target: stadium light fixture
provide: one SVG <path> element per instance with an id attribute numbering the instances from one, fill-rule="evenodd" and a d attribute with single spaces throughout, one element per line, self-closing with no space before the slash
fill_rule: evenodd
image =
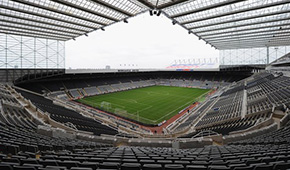
<path id="1" fill-rule="evenodd" d="M 174 19 L 172 22 L 173 26 L 174 25 L 177 23 Z"/>
<path id="2" fill-rule="evenodd" d="M 160 16 L 161 15 L 161 11 L 160 9 L 157 13 L 157 16 Z"/>
<path id="3" fill-rule="evenodd" d="M 126 19 L 124 19 L 124 23 L 128 23 L 128 20 Z"/>
<path id="4" fill-rule="evenodd" d="M 153 11 L 151 10 L 149 10 L 150 16 L 153 16 Z"/>
<path id="5" fill-rule="evenodd" d="M 104 31 L 106 30 L 102 27 L 101 30 Z"/>
<path id="6" fill-rule="evenodd" d="M 88 37 L 88 34 L 87 33 L 83 34 Z"/>

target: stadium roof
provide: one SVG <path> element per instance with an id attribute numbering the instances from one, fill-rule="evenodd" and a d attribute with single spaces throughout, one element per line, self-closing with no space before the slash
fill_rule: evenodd
<path id="1" fill-rule="evenodd" d="M 66 41 L 99 29 L 104 30 L 105 27 L 120 21 L 127 22 L 128 18 L 135 16 L 148 10 L 156 14 L 160 11 L 173 21 L 173 24 L 178 24 L 207 43 L 218 49 L 241 48 L 290 45 L 290 0 L 0 0 L 0 33 L 3 33 L 28 36 Z"/>

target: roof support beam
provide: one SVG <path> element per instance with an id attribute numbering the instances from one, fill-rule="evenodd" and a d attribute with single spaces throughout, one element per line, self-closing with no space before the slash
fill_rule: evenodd
<path id="1" fill-rule="evenodd" d="M 156 7 L 150 3 L 146 0 L 137 0 L 138 2 L 146 6 L 151 9 L 154 9 Z"/>
<path id="2" fill-rule="evenodd" d="M 240 32 L 243 31 L 247 31 L 256 30 L 268 28 L 279 27 L 279 29 L 283 29 L 283 26 L 290 26 L 290 23 L 285 23 L 287 24 L 275 24 L 267 26 L 268 27 L 263 26 L 251 28 L 242 29 L 230 31 L 226 31 L 207 34 L 199 34 L 197 35 L 202 37 L 204 36 L 219 35 L 230 33 Z"/>
<path id="3" fill-rule="evenodd" d="M 78 19 L 92 23 L 94 23 L 100 25 L 107 25 L 107 23 L 99 22 L 95 20 L 90 19 L 80 16 L 70 14 L 64 11 L 59 10 L 49 7 L 42 6 L 35 4 L 35 3 L 23 0 L 10 0 L 12 1 L 26 5 L 45 10 L 52 12 L 53 12 L 64 15 L 70 17 Z"/>
<path id="4" fill-rule="evenodd" d="M 181 17 L 187 15 L 203 11 L 212 9 L 224 6 L 229 5 L 240 2 L 244 1 L 246 0 L 227 0 L 229 1 L 225 1 L 218 3 L 207 6 L 202 7 L 197 9 L 189 10 L 191 11 L 184 12 L 180 14 L 177 14 L 170 17 L 174 18 Z"/>
<path id="5" fill-rule="evenodd" d="M 259 48 L 274 47 L 277 45 L 269 45 L 268 46 L 262 45 L 249 46 L 251 45 L 247 46 L 239 46 L 225 47 L 216 47 L 216 49 L 221 50 L 229 50 L 240 49 L 244 49 Z M 278 45 L 279 46 L 289 46 L 290 44 L 280 44 L 282 45 Z"/>
<path id="6" fill-rule="evenodd" d="M 217 22 L 210 22 L 207 24 L 205 24 L 203 25 L 190 27 L 190 29 L 195 29 L 202 28 L 206 27 L 219 25 L 223 24 L 234 23 L 240 21 L 248 20 L 253 19 L 265 17 L 276 15 L 284 14 L 286 13 L 290 13 L 290 10 L 284 10 L 282 11 L 277 11 L 269 13 L 255 15 L 247 17 L 245 17 L 234 19 L 229 20 L 225 21 Z M 185 22 L 183 23 L 179 23 L 182 24 L 188 24 L 191 22 L 187 23 L 189 22 Z"/>
<path id="7" fill-rule="evenodd" d="M 28 28 L 21 26 L 19 26 L 11 25 L 3 23 L 0 23 L 0 26 L 11 28 L 21 29 L 25 30 L 38 32 L 50 34 L 60 36 L 67 37 L 67 38 L 79 36 L 80 35 L 71 35 L 63 34 L 60 32 L 58 32 L 58 33 L 45 30 L 33 29 L 36 27 Z"/>
<path id="8" fill-rule="evenodd" d="M 173 7 L 174 6 L 182 3 L 187 1 L 189 0 L 175 0 L 174 2 L 168 3 L 161 5 L 158 6 L 158 9 L 163 9 L 169 7 Z"/>
<path id="9" fill-rule="evenodd" d="M 220 45 L 216 45 L 217 49 L 222 50 L 234 49 L 251 48 L 260 48 L 265 47 L 282 46 L 286 46 L 290 45 L 290 43 L 289 42 L 285 42 L 281 41 L 283 42 L 271 43 L 267 43 L 267 44 L 259 42 L 253 43 L 236 44 L 228 44 Z"/>
<path id="10" fill-rule="evenodd" d="M 242 39 L 237 38 L 235 39 L 230 39 L 214 41 L 208 41 L 213 44 L 219 43 L 230 42 L 241 42 L 255 40 L 261 40 L 259 39 L 267 41 L 268 40 L 270 41 L 278 39 L 284 39 L 289 38 L 289 43 L 290 41 L 290 34 L 286 34 L 288 35 L 276 36 L 277 37 L 269 36 L 254 36 Z"/>
<path id="11" fill-rule="evenodd" d="M 73 22 L 66 20 L 55 17 L 50 16 L 41 14 L 35 12 L 29 11 L 24 11 L 20 9 L 14 8 L 16 7 L 11 7 L 5 6 L 0 4 L 0 8 L 7 9 L 7 10 L 16 11 L 18 12 L 27 14 L 36 16 L 49 19 L 65 23 L 69 23 L 70 24 L 79 26 L 92 29 L 95 29 L 95 27 L 90 26 L 74 22 Z M 15 17 L 17 16 L 12 16 Z M 25 17 L 20 17 L 23 18 Z"/>
<path id="12" fill-rule="evenodd" d="M 250 23 L 235 25 L 232 26 L 222 27 L 214 29 L 210 29 L 199 31 L 193 31 L 193 32 L 198 34 L 201 33 L 216 31 L 229 29 L 233 28 L 237 28 L 241 27 L 250 26 L 262 24 L 266 24 L 274 22 L 284 21 L 286 20 L 290 20 L 290 17 L 285 17 L 287 18 L 275 19 L 263 21 L 254 22 Z M 190 27 L 189 29 L 191 29 Z"/>
<path id="13" fill-rule="evenodd" d="M 96 3 L 97 4 L 99 4 L 103 6 L 118 12 L 122 14 L 126 15 L 130 17 L 134 16 L 134 15 L 126 11 L 116 7 L 103 1 L 97 0 L 90 0 Z"/>
<path id="14" fill-rule="evenodd" d="M 289 42 L 290 44 L 289 36 L 287 37 L 281 37 L 273 39 L 274 38 L 255 38 L 243 40 L 235 40 L 231 41 L 217 42 L 210 42 L 214 45 L 215 45 L 219 46 L 217 45 L 227 44 L 231 45 L 231 44 L 235 45 L 233 44 L 241 44 L 241 45 L 246 43 L 250 43 L 254 44 L 256 42 L 273 43 L 278 41 L 282 41 Z"/>
<path id="15" fill-rule="evenodd" d="M 32 22 L 43 24 L 51 26 L 54 26 L 59 28 L 63 28 L 75 31 L 82 33 L 85 33 L 87 31 L 89 30 L 78 29 L 78 28 L 71 27 L 64 25 L 62 25 L 54 23 L 47 22 L 39 20 L 27 18 L 19 16 L 17 16 L 9 14 L 3 13 L 0 11 L 0 16 L 4 16 L 14 18 L 21 20 Z"/>
<path id="16" fill-rule="evenodd" d="M 7 23 L 11 23 L 16 24 L 20 26 L 24 26 L 22 25 L 28 26 L 33 28 L 35 27 L 47 30 L 59 31 L 57 32 L 61 33 L 65 33 L 73 35 L 75 38 L 75 36 L 79 36 L 83 34 L 81 34 L 69 31 L 58 29 L 48 27 L 44 27 L 39 25 L 35 25 L 22 22 L 20 22 L 12 20 L 0 19 L 0 22 Z"/>
<path id="17" fill-rule="evenodd" d="M 120 21 L 118 19 L 108 16 L 94 10 L 92 10 L 79 6 L 76 5 L 70 2 L 62 0 L 51 0 L 51 1 L 67 6 L 80 10 L 84 11 L 91 14 L 96 15 L 100 17 L 105 18 L 112 21 L 116 22 Z"/>
<path id="18" fill-rule="evenodd" d="M 272 33 L 274 32 L 263 34 L 254 34 L 242 36 L 230 36 L 227 38 L 211 39 L 205 39 L 210 42 L 219 41 L 229 40 L 238 39 L 248 38 L 257 37 L 263 36 L 266 37 L 264 36 L 268 37 L 266 36 L 273 37 L 279 37 L 284 35 L 282 34 L 290 34 L 290 31 L 286 31 L 288 32 L 282 32 Z"/>
<path id="19" fill-rule="evenodd" d="M 226 48 L 227 46 L 227 48 L 240 46 L 240 47 L 249 46 L 271 46 L 269 45 L 274 46 L 283 46 L 285 44 L 290 44 L 290 42 L 288 41 L 281 41 L 271 42 L 267 43 L 269 42 L 258 41 L 254 41 L 252 42 L 247 42 L 240 44 L 236 43 L 230 44 L 232 43 L 228 43 L 216 45 L 218 47 L 222 47 Z"/>
<path id="20" fill-rule="evenodd" d="M 275 2 L 267 4 L 251 7 L 244 9 L 235 10 L 228 12 L 215 15 L 207 16 L 206 17 L 192 20 L 190 20 L 191 24 L 193 22 L 197 22 L 206 20 L 216 18 L 232 15 L 236 14 L 250 11 L 257 10 L 265 8 L 272 7 L 280 5 L 287 4 L 290 2 L 289 0 L 285 0 L 283 1 Z M 176 16 L 172 16 L 170 17 L 174 17 Z"/>
<path id="21" fill-rule="evenodd" d="M 241 32 L 242 33 L 238 32 L 238 34 L 234 33 L 236 34 L 226 34 L 215 36 L 203 36 L 204 39 L 212 39 L 225 38 L 233 36 L 240 36 L 252 34 L 259 33 L 268 33 L 270 32 L 274 34 L 275 33 L 277 33 L 283 31 L 283 28 L 282 30 L 278 28 L 279 29 L 265 29 L 256 31 L 244 32 L 245 33 Z"/>
<path id="22" fill-rule="evenodd" d="M 38 36 L 52 37 L 48 39 L 54 38 L 61 39 L 67 39 L 67 40 L 72 38 L 74 37 L 67 37 L 52 35 L 45 34 L 38 32 L 31 32 L 24 30 L 15 30 L 10 28 L 12 27 L 5 28 L 1 27 L 0 30 L 4 31 L 8 31 L 8 32 L 10 31 L 17 32 L 25 34 L 32 34 Z"/>
<path id="23" fill-rule="evenodd" d="M 63 41 L 67 41 L 68 39 L 59 38 L 44 36 L 40 35 L 36 35 L 27 33 L 19 33 L 18 31 L 14 32 L 15 31 L 11 31 L 1 30 L 0 28 L 0 33 L 14 35 L 21 36 L 25 36 L 34 38 L 38 38 L 49 39 Z"/>

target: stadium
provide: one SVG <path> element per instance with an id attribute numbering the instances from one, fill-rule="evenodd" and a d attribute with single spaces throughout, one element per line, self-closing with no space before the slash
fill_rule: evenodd
<path id="1" fill-rule="evenodd" d="M 0 170 L 101 170 L 106 169 L 129 170 L 290 170 L 290 4 L 290 0 L 106 0 L 0 0 L 0 163 Z M 210 50 L 202 52 L 216 51 L 219 56 L 209 56 L 209 58 L 171 59 L 172 49 L 167 49 L 164 63 L 170 63 L 159 68 L 143 68 L 132 62 L 129 65 L 121 60 L 105 56 L 111 63 L 122 61 L 114 68 L 107 65 L 103 68 L 66 68 L 65 63 L 68 57 L 66 51 L 69 43 L 83 41 L 90 45 L 88 38 L 97 31 L 99 35 L 111 33 L 109 28 L 114 27 L 120 30 L 121 24 L 129 25 L 144 15 L 152 19 L 163 18 L 170 22 L 170 26 L 180 28 L 188 37 L 196 39 Z M 141 64 L 148 61 L 139 52 L 134 58 L 139 59 Z M 116 51 L 112 45 L 100 42 L 112 49 L 108 53 Z M 95 61 L 102 63 L 104 59 L 99 55 Z M 116 57 L 121 58 L 122 51 L 117 52 L 121 55 Z M 80 47 L 72 50 L 80 51 Z"/>

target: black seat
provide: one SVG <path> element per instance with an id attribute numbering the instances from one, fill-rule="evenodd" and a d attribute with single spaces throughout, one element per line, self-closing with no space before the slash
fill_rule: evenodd
<path id="1" fill-rule="evenodd" d="M 42 166 L 44 165 L 36 164 L 30 164 L 26 163 L 21 166 L 35 167 L 36 169 L 44 167 Z"/>
<path id="2" fill-rule="evenodd" d="M 188 170 L 207 170 L 207 167 L 203 165 L 187 165 L 186 168 Z"/>
<path id="3" fill-rule="evenodd" d="M 177 170 L 184 170 L 184 166 L 181 164 L 165 164 L 164 169 L 165 170 L 174 170 L 172 169 Z"/>
<path id="4" fill-rule="evenodd" d="M 276 164 L 275 164 L 273 168 L 274 170 L 278 169 L 276 170 L 287 170 L 285 169 L 290 168 L 290 162 L 285 163 L 287 162 L 280 162 Z"/>
<path id="5" fill-rule="evenodd" d="M 246 167 L 248 165 L 241 163 L 239 164 L 229 164 L 228 167 L 231 167 L 229 168 L 234 169 L 236 167 Z"/>
<path id="6" fill-rule="evenodd" d="M 68 169 L 64 166 L 46 166 L 46 168 L 52 168 L 52 169 L 56 168 L 61 170 L 65 170 Z"/>
<path id="7" fill-rule="evenodd" d="M 222 165 L 210 165 L 209 167 L 208 165 L 208 170 L 229 170 L 232 168 Z"/>
<path id="8" fill-rule="evenodd" d="M 156 162 L 153 160 L 149 160 L 145 159 L 144 161 L 143 159 L 138 162 L 142 164 L 142 165 L 145 164 L 152 164 Z"/>
<path id="9" fill-rule="evenodd" d="M 142 170 L 163 170 L 162 165 L 160 164 L 144 164 Z"/>
<path id="10" fill-rule="evenodd" d="M 70 170 L 92 170 L 92 168 L 84 167 L 74 167 L 70 168 Z"/>
<path id="11" fill-rule="evenodd" d="M 92 170 L 96 170 L 99 164 L 98 163 L 88 162 L 82 162 L 84 163 L 79 163 L 78 166 L 81 167 L 85 167 L 92 168 Z"/>
<path id="12" fill-rule="evenodd" d="M 240 167 L 234 167 L 233 170 L 253 170 L 255 168 L 248 166 L 244 166 Z"/>
<path id="13" fill-rule="evenodd" d="M 209 162 L 205 161 L 192 161 L 192 164 L 195 165 L 205 165 L 205 166 L 209 165 Z"/>
<path id="14" fill-rule="evenodd" d="M 58 166 L 58 162 L 60 161 L 49 159 L 45 159 L 47 160 L 39 161 L 40 165 L 41 163 L 44 167 L 49 166 Z"/>
<path id="15" fill-rule="evenodd" d="M 13 170 L 36 170 L 38 169 L 34 167 L 22 166 L 14 166 Z"/>
<path id="16" fill-rule="evenodd" d="M 99 167 L 99 168 L 104 169 L 118 169 L 120 165 L 118 162 L 104 162 L 100 164 Z"/>
<path id="17" fill-rule="evenodd" d="M 39 164 L 39 161 L 37 159 L 31 158 L 27 158 L 29 159 L 22 159 L 21 162 L 23 164 Z"/>
<path id="18" fill-rule="evenodd" d="M 77 164 L 80 162 L 72 161 L 61 161 L 57 163 L 61 166 L 64 166 L 68 168 L 69 169 L 72 167 L 77 167 Z"/>
<path id="19" fill-rule="evenodd" d="M 121 166 L 121 170 L 140 170 L 141 168 L 141 164 L 139 163 L 123 163 Z"/>
<path id="20" fill-rule="evenodd" d="M 124 159 L 123 158 L 122 163 L 137 163 L 139 161 L 136 159 Z"/>
<path id="21" fill-rule="evenodd" d="M 0 164 L 0 169 L 3 170 L 13 170 L 12 166 L 10 165 Z"/>
<path id="22" fill-rule="evenodd" d="M 254 170 L 272 170 L 273 166 L 274 165 L 259 165 L 255 166 Z"/>
<path id="23" fill-rule="evenodd" d="M 185 161 L 177 160 L 173 162 L 175 163 L 173 164 L 182 164 L 184 166 L 192 164 L 189 162 L 191 161 Z"/>

